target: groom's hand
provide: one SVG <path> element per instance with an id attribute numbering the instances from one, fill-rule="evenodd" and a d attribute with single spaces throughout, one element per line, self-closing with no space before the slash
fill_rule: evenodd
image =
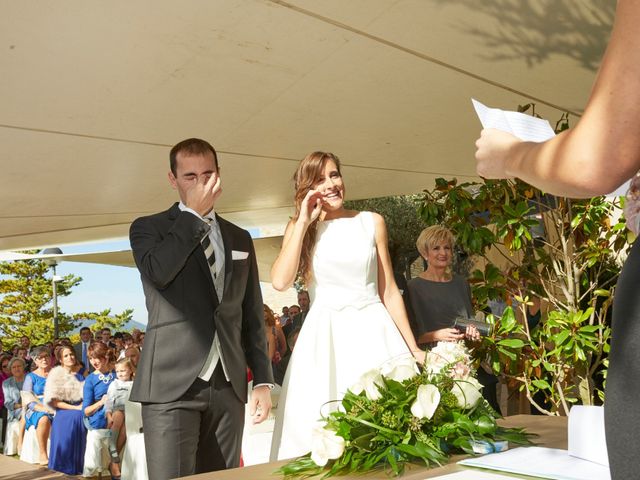
<path id="1" fill-rule="evenodd" d="M 253 418 L 253 424 L 257 424 L 261 423 L 268 418 L 272 406 L 269 386 L 265 385 L 260 385 L 252 390 L 250 404 L 250 414 Z"/>
<path id="2" fill-rule="evenodd" d="M 216 173 L 212 173 L 209 177 L 199 176 L 196 181 L 185 193 L 185 205 L 199 214 L 199 215 L 204 216 L 212 210 L 216 201 L 219 197 L 222 191 L 220 176 Z"/>

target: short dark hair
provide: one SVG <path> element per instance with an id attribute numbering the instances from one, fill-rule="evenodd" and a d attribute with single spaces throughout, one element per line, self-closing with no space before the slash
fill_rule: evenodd
<path id="1" fill-rule="evenodd" d="M 85 326 L 79 329 L 81 330 L 79 332 L 81 333 L 85 331 L 87 331 L 91 332 L 90 328 Z"/>
<path id="2" fill-rule="evenodd" d="M 218 170 L 218 163 L 217 154 L 214 148 L 211 144 L 204 140 L 196 138 L 190 138 L 180 142 L 173 147 L 170 152 L 170 169 L 175 177 L 177 173 L 177 157 L 178 153 L 183 153 L 191 155 L 203 155 L 210 152 L 213 154 L 216 170 Z"/>

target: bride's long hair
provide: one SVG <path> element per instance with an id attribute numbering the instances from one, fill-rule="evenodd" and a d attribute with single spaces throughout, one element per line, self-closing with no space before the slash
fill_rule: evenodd
<path id="1" fill-rule="evenodd" d="M 307 194 L 320 179 L 326 164 L 328 160 L 333 160 L 340 174 L 340 162 L 338 157 L 332 153 L 328 152 L 317 151 L 307 155 L 300 163 L 293 177 L 295 189 L 295 213 L 293 219 L 294 223 L 299 218 L 302 202 Z M 302 246 L 298 270 L 298 274 L 304 281 L 307 286 L 311 279 L 311 257 L 313 248 L 315 244 L 317 231 L 317 223 L 317 219 L 310 224 L 304 236 Z"/>

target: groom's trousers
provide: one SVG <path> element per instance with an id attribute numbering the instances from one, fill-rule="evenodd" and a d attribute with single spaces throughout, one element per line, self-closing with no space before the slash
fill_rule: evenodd
<path id="1" fill-rule="evenodd" d="M 238 467 L 240 458 L 245 405 L 235 394 L 230 384 L 226 379 L 219 363 L 209 383 L 198 378 L 179 400 L 163 404 L 149 403 L 142 403 L 142 415 L 149 480 L 161 480 L 175 478 L 206 472 Z"/>

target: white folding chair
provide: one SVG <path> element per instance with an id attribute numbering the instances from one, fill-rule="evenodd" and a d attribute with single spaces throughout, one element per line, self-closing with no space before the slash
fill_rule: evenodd
<path id="1" fill-rule="evenodd" d="M 19 420 L 13 420 L 8 422 L 6 430 L 6 434 L 4 442 L 3 454 L 7 456 L 12 456 L 18 454 L 18 444 L 20 428 L 20 424 Z"/>
<path id="2" fill-rule="evenodd" d="M 91 477 L 99 475 L 103 472 L 109 472 L 110 457 L 108 448 L 109 444 L 110 430 L 106 429 L 91 429 L 87 431 L 86 446 L 84 460 L 83 477 Z"/>
<path id="3" fill-rule="evenodd" d="M 39 464 L 39 448 L 35 426 L 31 426 L 30 428 L 25 431 L 22 448 L 22 450 L 20 453 L 20 460 L 27 463 L 35 464 Z M 49 451 L 50 443 L 51 442 L 47 441 L 47 452 Z"/>
<path id="4" fill-rule="evenodd" d="M 125 403 L 125 418 L 126 442 L 122 456 L 121 473 L 122 480 L 148 480 L 148 476 L 145 449 L 141 411 L 141 404 L 137 402 L 132 402 L 127 400 Z"/>

